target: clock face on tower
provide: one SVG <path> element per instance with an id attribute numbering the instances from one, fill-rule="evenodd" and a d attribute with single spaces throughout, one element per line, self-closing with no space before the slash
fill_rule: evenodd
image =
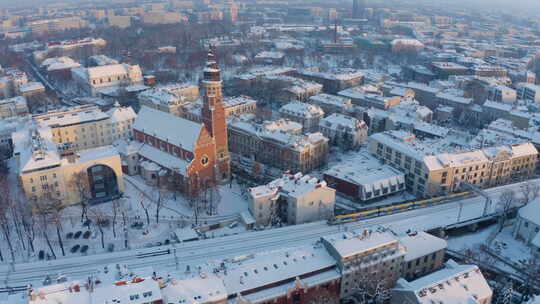
<path id="1" fill-rule="evenodd" d="M 201 159 L 201 164 L 205 166 L 208 164 L 209 160 L 208 156 L 207 155 L 203 155 Z"/>

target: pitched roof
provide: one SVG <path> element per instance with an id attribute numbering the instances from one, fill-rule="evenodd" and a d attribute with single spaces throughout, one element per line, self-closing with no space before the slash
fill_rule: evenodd
<path id="1" fill-rule="evenodd" d="M 143 106 L 138 114 L 138 116 L 132 128 L 146 134 L 151 135 L 159 139 L 181 147 L 186 150 L 190 151 L 194 151 L 194 146 L 204 125 L 164 112 Z"/>

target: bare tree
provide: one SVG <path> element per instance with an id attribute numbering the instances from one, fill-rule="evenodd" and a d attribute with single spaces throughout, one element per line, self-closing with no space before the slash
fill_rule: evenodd
<path id="1" fill-rule="evenodd" d="M 505 224 L 508 217 L 508 214 L 511 209 L 516 201 L 516 195 L 514 191 L 509 189 L 507 190 L 506 190 L 500 195 L 499 200 L 497 205 L 500 210 L 501 213 L 499 225 L 499 233 L 503 229 Z"/>
<path id="2" fill-rule="evenodd" d="M 143 210 L 144 210 L 147 222 L 147 226 L 151 225 L 150 224 L 150 219 L 149 212 L 150 202 L 147 202 L 146 198 L 143 196 L 142 196 L 140 201 L 140 205 Z"/>
<path id="3" fill-rule="evenodd" d="M 531 201 L 538 197 L 540 193 L 540 185 L 530 182 L 532 181 L 527 181 L 520 188 L 522 192 L 524 205 L 525 204 L 527 204 Z"/>
<path id="4" fill-rule="evenodd" d="M 21 223 L 22 221 L 23 230 L 27 240 L 29 249 L 32 253 L 35 252 L 34 242 L 36 234 L 35 228 L 36 226 L 36 216 L 33 214 L 31 209 L 26 209 L 21 215 Z"/>
<path id="5" fill-rule="evenodd" d="M 56 255 L 52 246 L 51 241 L 49 235 L 49 230 L 51 221 L 50 218 L 50 210 L 49 205 L 47 201 L 42 199 L 34 200 L 34 207 L 35 213 L 38 218 L 38 227 L 42 234 L 46 242 L 53 257 L 56 258 Z"/>
<path id="6" fill-rule="evenodd" d="M 159 223 L 159 217 L 161 209 L 163 208 L 166 203 L 166 201 L 165 194 L 163 189 L 158 189 L 158 196 L 155 206 L 156 204 L 156 211 L 155 215 L 156 219 L 156 224 Z"/>
<path id="7" fill-rule="evenodd" d="M 78 195 L 80 200 L 81 208 L 81 222 L 83 222 L 87 216 L 87 211 L 90 199 L 91 199 L 91 193 L 88 174 L 84 171 L 80 171 L 75 173 L 74 173 L 68 182 L 68 186 L 75 191 Z"/>
<path id="8" fill-rule="evenodd" d="M 100 239 L 102 248 L 105 249 L 104 230 L 109 224 L 106 213 L 99 207 L 94 207 L 89 210 L 89 214 L 88 214 L 90 218 L 98 230 L 100 234 Z"/>
<path id="9" fill-rule="evenodd" d="M 50 200 L 49 206 L 50 210 L 50 213 L 53 224 L 55 225 L 58 243 L 61 249 L 63 257 L 64 255 L 65 257 L 65 251 L 63 243 L 62 235 L 61 230 L 62 232 L 62 223 L 63 219 L 62 215 L 63 211 L 63 206 L 59 200 Z"/>
<path id="10" fill-rule="evenodd" d="M 0 191 L 2 191 L 2 195 L 0 197 L 0 227 L 1 231 L 10 251 L 11 257 L 14 262 L 15 256 L 14 248 L 12 240 L 12 217 L 9 211 L 12 210 L 14 202 L 12 196 L 6 175 L 2 175 L 0 178 Z M 2 259 L 3 262 L 3 256 Z"/>

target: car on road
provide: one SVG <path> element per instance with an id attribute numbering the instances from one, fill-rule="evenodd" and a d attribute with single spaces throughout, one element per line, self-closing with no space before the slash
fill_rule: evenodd
<path id="1" fill-rule="evenodd" d="M 88 245 L 83 245 L 80 251 L 80 252 L 84 254 L 88 251 L 89 247 Z"/>
<path id="2" fill-rule="evenodd" d="M 83 235 L 84 240 L 85 239 L 87 239 L 91 236 L 91 232 L 89 231 L 85 231 Z"/>
<path id="3" fill-rule="evenodd" d="M 81 236 L 82 232 L 83 231 L 78 231 L 73 235 L 73 239 L 77 239 Z"/>
<path id="4" fill-rule="evenodd" d="M 79 250 L 80 246 L 81 245 L 77 244 L 71 248 L 70 251 L 71 253 L 75 253 Z"/>

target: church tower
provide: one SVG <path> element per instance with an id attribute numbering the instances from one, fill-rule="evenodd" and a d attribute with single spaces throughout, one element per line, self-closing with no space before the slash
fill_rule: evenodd
<path id="1" fill-rule="evenodd" d="M 230 179 L 230 158 L 228 146 L 227 124 L 226 120 L 224 107 L 222 102 L 223 98 L 222 93 L 222 84 L 219 66 L 212 50 L 209 50 L 208 57 L 204 73 L 204 78 L 202 82 L 204 92 L 202 114 L 203 122 L 208 131 L 215 141 L 216 179 L 219 182 L 224 182 Z"/>

